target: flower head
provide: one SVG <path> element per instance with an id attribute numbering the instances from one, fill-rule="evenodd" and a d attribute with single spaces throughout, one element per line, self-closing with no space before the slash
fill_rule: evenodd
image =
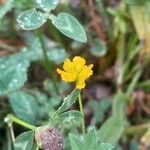
<path id="1" fill-rule="evenodd" d="M 57 69 L 57 73 L 61 75 L 62 80 L 64 80 L 66 82 L 76 82 L 76 87 L 77 89 L 81 89 L 85 87 L 85 82 L 93 73 L 92 69 L 93 65 L 94 64 L 87 65 L 89 66 L 85 65 L 86 63 L 85 59 L 79 56 L 75 56 L 71 62 L 71 60 L 67 58 L 64 62 L 63 67 L 64 70 Z"/>
<path id="2" fill-rule="evenodd" d="M 35 131 L 35 138 L 38 146 L 44 150 L 63 150 L 63 144 L 64 146 L 63 142 L 64 144 L 63 140 L 64 141 L 62 133 L 57 129 L 53 127 L 41 126 L 43 127 L 37 127 Z"/>

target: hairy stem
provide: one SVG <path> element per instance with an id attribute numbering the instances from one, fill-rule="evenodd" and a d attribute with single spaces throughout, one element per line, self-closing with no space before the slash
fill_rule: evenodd
<path id="1" fill-rule="evenodd" d="M 11 114 L 7 115 L 8 116 L 4 119 L 8 120 L 7 119 L 20 125 L 32 130 L 35 130 L 36 128 L 36 127 L 28 123 L 27 123 L 16 117 Z"/>
<path id="2" fill-rule="evenodd" d="M 82 133 L 85 134 L 85 127 L 84 114 L 82 101 L 81 94 L 80 92 L 78 98 L 80 111 L 83 116 L 83 117 L 81 125 L 82 129 Z"/>

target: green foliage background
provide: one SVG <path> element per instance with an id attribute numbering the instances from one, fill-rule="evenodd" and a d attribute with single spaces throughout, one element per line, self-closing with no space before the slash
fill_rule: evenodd
<path id="1" fill-rule="evenodd" d="M 149 150 L 150 126 L 149 111 L 150 105 L 149 101 L 150 83 L 149 77 L 150 29 L 150 4 L 149 0 L 123 0 L 119 2 L 115 2 L 115 7 L 110 5 L 112 1 L 96 0 L 88 3 L 84 1 L 79 1 L 79 4 L 74 4 L 73 1 L 45 0 L 37 0 L 33 1 L 27 0 L 10 0 L 1 2 L 0 9 L 0 51 L 6 51 L 9 53 L 0 53 L 0 149 L 5 150 L 37 150 L 38 148 L 35 138 L 35 131 L 37 126 L 46 126 L 58 128 L 63 135 L 64 139 L 64 150 L 110 150 L 129 149 L 133 150 L 140 149 Z M 63 62 L 66 58 L 75 56 L 78 55 L 83 56 L 88 62 L 94 63 L 94 75 L 87 83 L 87 87 L 81 91 L 76 89 L 72 86 L 59 80 L 55 71 Z M 97 89 L 105 93 L 105 87 L 99 88 L 106 80 L 109 81 L 110 94 L 98 98 L 96 91 Z M 80 93 L 82 97 L 84 109 L 84 114 L 78 107 L 78 100 Z M 81 132 L 81 125 L 85 119 L 86 127 L 86 134 Z M 144 95 L 141 99 L 140 91 Z M 94 91 L 96 95 L 90 93 Z M 108 76 L 107 71 L 111 73 Z M 88 110 L 90 115 L 88 116 Z"/>

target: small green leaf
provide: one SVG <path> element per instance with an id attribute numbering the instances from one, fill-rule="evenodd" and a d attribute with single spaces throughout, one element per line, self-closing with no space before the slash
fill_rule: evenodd
<path id="1" fill-rule="evenodd" d="M 98 39 L 94 40 L 94 42 L 92 44 L 92 46 L 90 50 L 91 54 L 97 57 L 104 56 L 106 54 L 107 50 L 106 44 L 102 41 L 99 39 Z"/>
<path id="2" fill-rule="evenodd" d="M 87 42 L 87 39 L 86 34 L 83 28 L 79 22 L 72 16 L 70 14 L 64 13 L 59 13 L 59 15 L 57 16 L 51 15 L 50 18 L 51 19 L 54 26 L 61 32 L 65 35 L 77 41 L 82 42 Z"/>
<path id="3" fill-rule="evenodd" d="M 52 49 L 47 52 L 47 53 L 49 60 L 53 61 L 55 64 L 59 64 L 63 62 L 68 56 L 68 55 L 65 50 L 66 49 L 58 48 L 52 48 Z"/>
<path id="4" fill-rule="evenodd" d="M 36 0 L 35 2 L 39 8 L 43 9 L 44 11 L 48 12 L 56 8 L 60 1 L 61 0 Z"/>
<path id="5" fill-rule="evenodd" d="M 68 128 L 73 128 L 74 126 L 74 128 L 80 125 L 81 122 L 83 118 L 82 114 L 78 111 L 72 110 L 73 111 L 68 111 L 59 115 L 57 119 L 57 123 L 60 124 L 64 124 L 62 125 Z"/>
<path id="6" fill-rule="evenodd" d="M 17 116 L 18 117 L 23 120 L 28 122 L 32 124 L 35 124 L 36 123 L 36 119 L 38 115 L 38 105 L 35 99 L 32 95 L 30 95 L 27 93 L 20 91 L 16 91 L 18 92 L 14 92 L 9 95 L 9 101 L 13 110 Z"/>
<path id="7" fill-rule="evenodd" d="M 61 105 L 55 113 L 54 115 L 57 115 L 65 111 L 73 105 L 76 101 L 78 97 L 80 91 L 76 89 L 74 90 L 73 90 L 71 94 L 64 98 L 62 105 Z"/>
<path id="8" fill-rule="evenodd" d="M 84 149 L 86 150 L 86 149 L 90 150 L 94 150 L 96 147 L 98 140 L 98 138 L 97 133 L 95 129 L 92 129 L 85 135 L 84 140 Z"/>
<path id="9" fill-rule="evenodd" d="M 83 150 L 83 144 L 78 136 L 74 135 L 75 134 L 71 134 L 69 135 L 70 139 L 71 147 L 72 149 L 70 150 Z"/>
<path id="10" fill-rule="evenodd" d="M 123 93 L 120 92 L 116 94 L 113 101 L 112 110 L 113 116 L 115 116 L 120 119 L 124 119 L 125 115 L 125 109 L 127 105 L 129 99 L 128 96 L 127 96 Z"/>
<path id="11" fill-rule="evenodd" d="M 22 29 L 27 30 L 33 30 L 38 28 L 43 25 L 46 21 L 47 19 L 46 15 L 40 12 L 37 12 L 36 9 L 29 9 L 31 10 L 27 10 L 23 12 L 18 16 L 17 21 Z"/>
<path id="12" fill-rule="evenodd" d="M 15 140 L 14 146 L 14 150 L 32 150 L 33 143 L 34 139 L 34 132 L 32 131 L 28 131 L 26 132 L 25 132 L 19 135 Z"/>
<path id="13" fill-rule="evenodd" d="M 122 93 L 118 93 L 114 98 L 112 114 L 112 116 L 106 120 L 106 121 L 102 126 L 99 131 L 99 135 L 100 139 L 102 142 L 115 143 L 117 142 L 123 133 L 126 123 L 125 118 L 125 107 L 127 104 L 127 97 Z"/>
<path id="14" fill-rule="evenodd" d="M 115 147 L 111 145 L 112 144 L 106 143 L 100 143 L 100 144 L 97 149 L 98 150 L 111 150 Z"/>
<path id="15" fill-rule="evenodd" d="M 20 53 L 12 55 L 3 57 L 0 58 L 0 90 L 0 95 L 2 96 L 8 94 L 8 93 L 19 89 L 23 86 L 27 79 L 27 71 L 30 64 L 26 59 L 24 59 L 23 55 Z"/>
<path id="16" fill-rule="evenodd" d="M 125 121 L 123 120 L 120 121 L 119 119 L 119 122 L 117 118 L 112 116 L 112 117 L 109 118 L 102 126 L 99 131 L 99 135 L 101 139 L 102 142 L 116 143 L 119 139 L 123 133 L 125 127 L 124 123 L 125 125 Z"/>
<path id="17" fill-rule="evenodd" d="M 13 8 L 13 4 L 14 0 L 6 0 L 8 1 L 4 1 L 4 4 L 0 6 L 0 21 L 4 16 L 5 14 Z"/>
<path id="18" fill-rule="evenodd" d="M 72 134 L 69 135 L 70 139 L 71 145 L 72 150 L 113 150 L 111 149 L 115 147 L 108 143 L 100 143 L 97 133 L 98 132 L 94 129 L 91 129 L 87 134 L 82 137 Z"/>

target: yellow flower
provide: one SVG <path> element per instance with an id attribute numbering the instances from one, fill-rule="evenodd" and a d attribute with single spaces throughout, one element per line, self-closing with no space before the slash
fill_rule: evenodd
<path id="1" fill-rule="evenodd" d="M 92 69 L 93 65 L 94 64 L 88 65 L 90 66 L 85 65 L 86 63 L 85 59 L 79 56 L 75 56 L 71 62 L 71 60 L 67 58 L 64 62 L 63 67 L 64 70 L 57 69 L 57 73 L 61 75 L 62 80 L 64 80 L 66 82 L 76 82 L 76 87 L 77 89 L 81 89 L 85 87 L 85 80 L 87 80 L 93 73 Z"/>

